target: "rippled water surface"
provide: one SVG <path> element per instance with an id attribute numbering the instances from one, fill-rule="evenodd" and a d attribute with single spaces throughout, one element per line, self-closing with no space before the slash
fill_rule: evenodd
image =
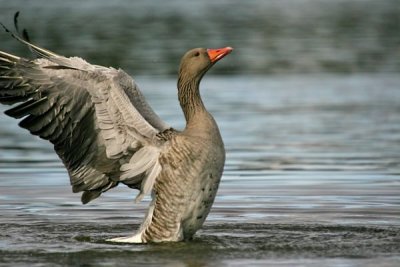
<path id="1" fill-rule="evenodd" d="M 203 228 L 190 243 L 147 245 L 118 245 L 105 242 L 107 238 L 130 234 L 140 223 L 149 200 L 137 205 L 133 202 L 136 192 L 121 186 L 106 193 L 99 199 L 85 206 L 80 204 L 78 195 L 71 192 L 66 172 L 49 144 L 28 134 L 17 126 L 17 122 L 1 114 L 0 123 L 0 266 L 124 266 L 248 266 L 398 266 L 400 261 L 400 78 L 396 75 L 325 75 L 268 76 L 206 76 L 202 84 L 204 102 L 219 123 L 227 151 L 227 160 L 224 174 L 214 206 Z M 165 121 L 178 128 L 183 128 L 184 120 L 178 105 L 174 79 L 137 77 L 138 82 L 151 104 Z"/>
<path id="2" fill-rule="evenodd" d="M 104 242 L 109 238 L 132 234 L 142 221 L 149 199 L 137 205 L 133 201 L 137 192 L 121 186 L 104 194 L 94 202 L 84 206 L 80 202 L 80 195 L 72 193 L 67 173 L 50 145 L 19 128 L 16 121 L 2 114 L 6 107 L 0 105 L 0 266 L 291 266 L 400 266 L 400 75 L 400 7 L 397 0 L 206 0 L 202 1 L 170 0 L 125 1 L 121 0 L 52 0 L 0 0 L 0 21 L 11 27 L 14 12 L 21 10 L 20 25 L 28 30 L 34 42 L 63 55 L 83 57 L 91 63 L 122 68 L 135 77 L 150 103 L 162 118 L 176 128 L 184 128 L 184 119 L 177 100 L 175 74 L 181 56 L 188 48 L 232 46 L 235 50 L 214 67 L 201 83 L 204 102 L 219 124 L 227 151 L 227 162 L 215 203 L 202 230 L 197 233 L 193 241 L 174 244 L 140 245 L 121 245 Z M 0 50 L 27 56 L 30 51 L 0 30 Z"/>

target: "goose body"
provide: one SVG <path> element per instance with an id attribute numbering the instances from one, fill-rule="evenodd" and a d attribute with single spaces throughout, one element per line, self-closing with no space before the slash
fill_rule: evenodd
<path id="1" fill-rule="evenodd" d="M 130 237 L 114 238 L 109 241 L 139 243 L 190 240 L 195 232 L 201 227 L 209 212 L 215 197 L 223 170 L 225 155 L 223 142 L 217 124 L 202 102 L 199 91 L 200 81 L 209 68 L 223 57 L 231 52 L 233 48 L 209 49 L 197 48 L 189 51 L 183 56 L 179 70 L 178 89 L 178 96 L 186 121 L 186 129 L 179 131 L 174 129 L 160 119 L 148 104 L 133 79 L 125 71 L 90 64 L 80 58 L 75 57 L 67 58 L 34 45 L 13 35 L 40 56 L 36 59 L 29 60 L 0 51 L 0 103 L 14 106 L 5 112 L 9 116 L 22 119 L 20 126 L 27 129 L 33 134 L 51 142 L 68 171 L 73 192 L 83 192 L 81 200 L 85 204 L 98 197 L 103 193 L 121 183 L 139 191 L 135 201 L 140 201 L 145 194 L 151 194 L 152 200 L 145 218 L 138 231 Z"/>

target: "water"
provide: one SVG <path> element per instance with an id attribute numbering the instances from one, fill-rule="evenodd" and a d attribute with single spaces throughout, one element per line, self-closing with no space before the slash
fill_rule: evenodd
<path id="1" fill-rule="evenodd" d="M 0 21 L 12 28 L 12 16 L 17 10 L 21 11 L 20 26 L 28 29 L 33 41 L 59 53 L 72 56 L 78 55 L 97 64 L 109 66 L 120 66 L 137 74 L 150 75 L 175 75 L 182 52 L 194 47 L 214 47 L 231 46 L 236 48 L 234 57 L 214 71 L 222 73 L 250 74 L 335 72 L 343 73 L 364 72 L 400 72 L 400 6 L 397 0 L 218 0 L 189 1 L 185 0 L 169 0 L 167 4 L 161 0 L 112 1 L 104 0 L 54 0 L 50 2 L 46 0 L 27 1 L 23 0 L 0 0 Z M 2 49 L 20 54 L 27 54 L 25 49 L 10 38 L 5 38 L 1 35 Z"/>
<path id="2" fill-rule="evenodd" d="M 172 266 L 236 266 L 240 265 L 313 266 L 373 266 L 383 263 L 387 266 L 397 266 L 400 261 L 400 151 L 398 146 L 400 138 L 400 77 L 392 75 L 360 75 L 347 76 L 339 75 L 253 76 L 219 77 L 208 75 L 202 84 L 204 101 L 219 123 L 227 148 L 227 161 L 219 192 L 212 210 L 205 225 L 192 242 L 176 244 L 148 245 L 118 245 L 105 242 L 107 238 L 130 234 L 138 227 L 148 202 L 137 205 L 133 203 L 135 192 L 123 187 L 109 191 L 96 201 L 86 206 L 80 204 L 78 195 L 71 193 L 66 172 L 48 144 L 18 128 L 12 119 L 1 115 L 0 190 L 1 201 L 0 244 L 2 265 L 23 266 L 29 264 L 40 266 L 102 266 L 143 264 L 153 266 L 168 264 Z M 153 79 L 138 77 L 138 81 L 150 102 L 164 119 L 176 127 L 183 127 L 183 118 L 176 99 L 175 83 L 173 79 Z"/>
<path id="3" fill-rule="evenodd" d="M 207 107 L 217 120 L 227 149 L 227 162 L 217 198 L 203 229 L 197 233 L 193 241 L 175 244 L 139 245 L 110 244 L 105 239 L 131 234 L 140 224 L 148 204 L 149 198 L 139 204 L 133 204 L 137 192 L 121 186 L 110 191 L 88 205 L 81 205 L 79 194 L 72 194 L 66 171 L 48 143 L 33 136 L 17 126 L 17 121 L 0 114 L 0 266 L 314 266 L 400 266 L 400 99 L 399 9 L 396 1 L 316 1 L 231 1 L 215 0 L 196 2 L 174 0 L 160 7 L 160 1 L 41 1 L 0 1 L 0 20 L 12 26 L 12 13 L 21 9 L 23 26 L 29 29 L 35 42 L 65 55 L 78 55 L 98 64 L 121 66 L 135 77 L 151 105 L 163 119 L 176 128 L 184 128 L 184 119 L 177 102 L 175 72 L 182 52 L 194 46 L 218 47 L 224 45 L 234 46 L 235 50 L 207 74 L 202 84 L 202 94 Z M 27 55 L 26 50 L 1 33 L 0 50 Z M 7 108 L 0 105 L 0 113 Z"/>

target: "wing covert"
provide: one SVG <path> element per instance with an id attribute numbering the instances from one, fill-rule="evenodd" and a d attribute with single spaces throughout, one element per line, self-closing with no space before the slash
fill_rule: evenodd
<path id="1" fill-rule="evenodd" d="M 67 58 L 58 56 L 53 63 L 51 53 L 45 58 L 29 61 L 0 51 L 0 103 L 7 104 L 21 103 L 5 112 L 9 116 L 22 119 L 20 126 L 27 129 L 33 134 L 50 141 L 67 169 L 74 192 L 84 191 L 81 202 L 87 203 L 121 182 L 141 190 L 141 195 L 148 192 L 161 169 L 158 160 L 161 149 L 155 139 L 159 132 L 169 128 L 154 112 L 146 102 L 132 79 L 124 71 L 92 65 L 79 58 Z M 138 165 L 132 161 L 136 152 L 144 149 L 152 151 L 140 173 L 134 170 Z M 122 173 L 125 179 L 119 179 Z"/>

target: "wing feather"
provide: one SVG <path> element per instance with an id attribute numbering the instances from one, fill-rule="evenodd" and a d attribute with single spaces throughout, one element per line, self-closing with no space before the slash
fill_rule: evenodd
<path id="1" fill-rule="evenodd" d="M 162 169 L 162 168 L 159 162 L 155 162 L 153 166 L 142 181 L 141 188 L 140 192 L 135 199 L 135 201 L 136 203 L 141 201 L 144 196 L 145 195 L 149 193 L 152 189 L 156 180 Z"/>
<path id="2" fill-rule="evenodd" d="M 20 103 L 5 112 L 9 116 L 22 119 L 20 126 L 27 129 L 32 133 L 52 142 L 57 153 L 68 170 L 73 192 L 83 192 L 82 202 L 87 203 L 121 182 L 141 190 L 136 200 L 139 200 L 152 189 L 155 181 L 161 170 L 161 166 L 158 161 L 161 152 L 160 141 L 155 140 L 158 133 L 171 128 L 158 117 L 147 103 L 133 80 L 124 71 L 92 65 L 79 58 L 66 58 L 19 39 L 43 57 L 32 61 L 0 52 L 0 103 L 7 104 Z"/>

